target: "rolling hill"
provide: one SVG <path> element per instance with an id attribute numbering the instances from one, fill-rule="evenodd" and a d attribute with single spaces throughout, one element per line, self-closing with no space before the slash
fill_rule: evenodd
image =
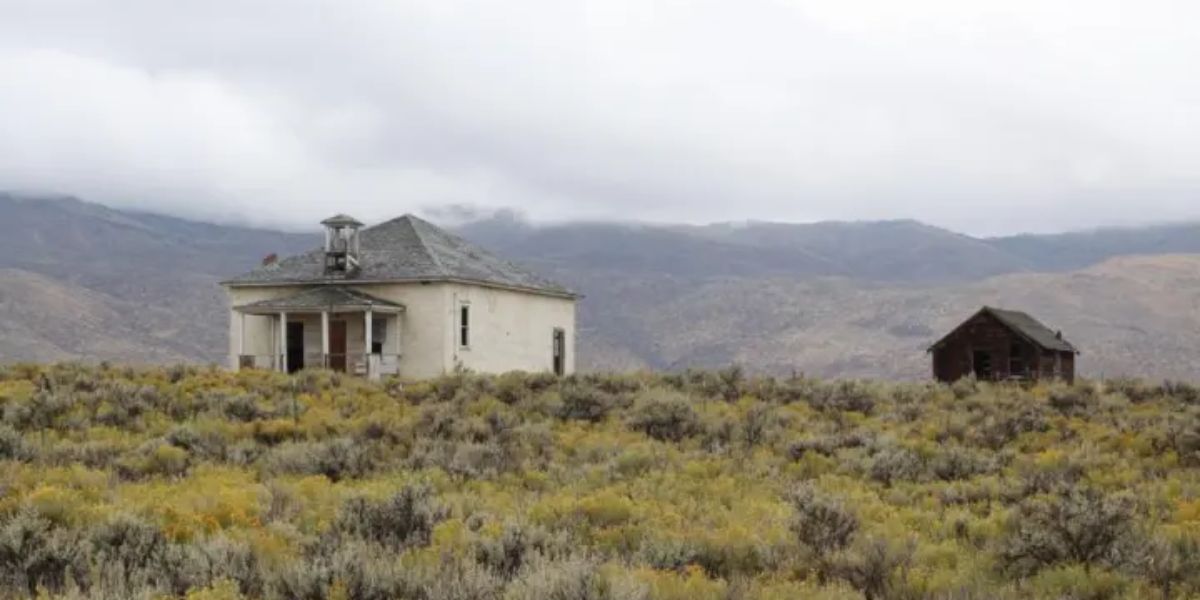
<path id="1" fill-rule="evenodd" d="M 458 227 L 463 236 L 541 271 L 584 293 L 580 318 L 580 363 L 586 369 L 676 369 L 740 363 L 753 370 L 834 376 L 916 378 L 927 375 L 925 346 L 982 303 L 1025 308 L 1061 330 L 1085 351 L 1080 363 L 1083 374 L 1135 374 L 1158 378 L 1200 378 L 1200 249 L 1200 226 L 1184 225 L 1002 238 L 975 238 L 912 221 L 801 224 L 749 223 L 690 226 L 593 222 L 534 226 L 506 213 Z M 218 362 L 224 359 L 226 307 L 217 280 L 253 267 L 267 253 L 291 254 L 314 246 L 318 236 L 198 223 L 177 218 L 116 210 L 68 198 L 34 198 L 0 193 L 0 197 L 0 360 L 79 359 L 145 362 Z"/>

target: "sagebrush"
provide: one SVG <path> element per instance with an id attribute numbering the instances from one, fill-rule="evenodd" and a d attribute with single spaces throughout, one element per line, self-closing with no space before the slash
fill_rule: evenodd
<path id="1" fill-rule="evenodd" d="M 761 378 L 740 371 L 575 376 L 511 373 L 493 377 L 461 373 L 431 381 L 370 383 L 322 370 L 289 375 L 184 367 L 162 369 L 65 364 L 0 366 L 0 598 L 377 599 L 464 599 L 1036 598 L 1189 598 L 1200 594 L 1200 393 L 1191 384 L 1124 381 L 1016 386 L 967 381 L 948 385 Z"/>

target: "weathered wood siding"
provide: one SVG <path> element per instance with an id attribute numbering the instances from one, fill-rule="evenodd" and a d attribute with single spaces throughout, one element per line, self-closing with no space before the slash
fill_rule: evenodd
<path id="1" fill-rule="evenodd" d="M 1044 351 L 987 313 L 979 313 L 963 324 L 932 352 L 934 379 L 951 383 L 974 374 L 980 379 L 998 380 L 1017 379 L 1040 379 L 1059 378 L 1070 381 L 1074 380 L 1074 355 L 1068 352 Z"/>

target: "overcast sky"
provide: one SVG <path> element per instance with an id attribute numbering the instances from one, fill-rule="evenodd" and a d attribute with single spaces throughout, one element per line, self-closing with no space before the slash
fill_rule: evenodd
<path id="1" fill-rule="evenodd" d="M 784 220 L 914 218 L 972 233 L 1075 229 L 1100 225 L 1200 219 L 1200 35 L 1200 3 L 1191 1 L 913 0 L 614 0 L 162 1 L 0 0 L 0 189 L 52 190 L 114 205 L 227 221 L 302 228 L 333 212 L 348 212 L 368 221 L 450 205 L 517 208 L 536 220 L 591 218 L 666 221 Z"/>

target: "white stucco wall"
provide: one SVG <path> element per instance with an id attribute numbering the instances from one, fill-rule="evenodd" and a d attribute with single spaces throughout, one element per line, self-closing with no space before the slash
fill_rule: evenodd
<path id="1" fill-rule="evenodd" d="M 512 370 L 547 371 L 552 368 L 552 335 L 555 328 L 562 328 L 566 335 L 566 373 L 573 373 L 575 368 L 575 304 L 572 300 L 522 292 L 462 284 L 440 283 L 404 283 L 400 284 L 360 284 L 355 287 L 369 294 L 405 305 L 406 311 L 394 317 L 376 313 L 375 318 L 390 318 L 386 353 L 395 352 L 393 342 L 399 346 L 401 376 L 414 379 L 433 377 L 449 372 L 458 364 L 475 371 L 492 373 Z M 276 351 L 278 333 L 274 328 L 275 317 L 246 315 L 244 323 L 244 354 L 268 355 Z M 228 288 L 231 307 L 296 293 L 301 289 L 293 286 Z M 321 323 L 319 314 L 289 314 L 289 321 L 305 322 L 305 352 L 309 355 L 321 354 Z M 362 352 L 364 341 L 362 314 L 331 315 L 331 319 L 345 319 L 347 323 L 347 349 L 351 352 Z M 230 330 L 230 367 L 236 368 L 239 345 L 243 332 L 240 315 L 231 309 Z M 471 316 L 470 346 L 462 349 L 458 343 L 458 316 L 461 303 L 469 303 Z"/>
<path id="2" fill-rule="evenodd" d="M 566 335 L 565 373 L 573 373 L 575 361 L 575 302 L 567 299 L 502 289 L 459 284 L 446 284 L 451 334 L 447 344 L 450 365 L 460 364 L 476 372 L 495 373 L 516 370 L 536 372 L 552 370 L 553 357 L 553 330 L 560 327 Z M 464 304 L 469 306 L 469 348 L 459 345 L 459 308 Z"/>
<path id="3" fill-rule="evenodd" d="M 405 311 L 400 315 L 401 343 L 400 374 L 404 378 L 420 379 L 438 376 L 445 372 L 444 347 L 447 325 L 442 315 L 445 299 L 441 284 L 404 283 L 400 284 L 369 284 L 356 287 L 364 292 L 380 298 L 405 305 Z"/>

